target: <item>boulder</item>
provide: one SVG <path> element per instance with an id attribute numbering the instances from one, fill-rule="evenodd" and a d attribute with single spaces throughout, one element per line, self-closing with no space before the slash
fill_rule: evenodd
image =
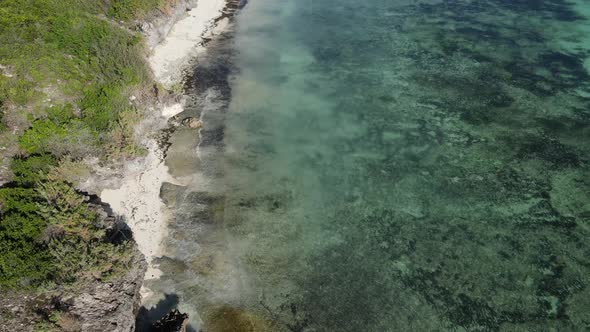
<path id="1" fill-rule="evenodd" d="M 176 309 L 174 309 L 159 320 L 153 324 L 153 332 L 185 332 L 188 324 L 188 314 L 182 313 Z"/>
<path id="2" fill-rule="evenodd" d="M 202 127 L 202 121 L 193 117 L 186 117 L 188 118 L 183 119 L 181 123 L 183 125 L 192 129 L 198 129 Z"/>

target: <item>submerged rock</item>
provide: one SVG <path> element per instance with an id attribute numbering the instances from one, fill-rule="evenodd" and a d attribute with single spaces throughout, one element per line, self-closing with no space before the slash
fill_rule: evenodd
<path id="1" fill-rule="evenodd" d="M 182 313 L 176 309 L 174 309 L 159 320 L 155 324 L 154 322 L 153 331 L 158 332 L 185 332 L 188 324 L 188 314 Z"/>
<path id="2" fill-rule="evenodd" d="M 242 332 L 267 332 L 276 331 L 270 322 L 262 317 L 246 310 L 225 305 L 213 308 L 207 311 L 205 317 L 205 331 L 214 332 L 223 332 L 227 331 Z"/>
<path id="3" fill-rule="evenodd" d="M 160 192 L 160 198 L 168 208 L 172 208 L 176 206 L 178 202 L 178 198 L 184 196 L 186 191 L 186 187 L 178 185 L 168 182 L 164 182 L 161 187 Z"/>
<path id="4" fill-rule="evenodd" d="M 188 117 L 184 119 L 183 119 L 181 123 L 185 126 L 192 129 L 198 129 L 202 127 L 202 121 L 199 120 L 199 119 L 192 117 Z"/>

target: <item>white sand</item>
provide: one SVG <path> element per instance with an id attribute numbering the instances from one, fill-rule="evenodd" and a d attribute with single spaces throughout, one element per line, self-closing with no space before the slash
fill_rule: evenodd
<path id="1" fill-rule="evenodd" d="M 102 191 L 101 196 L 102 201 L 109 204 L 115 213 L 125 217 L 126 222 L 132 230 L 139 249 L 144 255 L 148 263 L 148 270 L 144 279 L 158 278 L 161 273 L 152 262 L 154 257 L 163 255 L 162 246 L 166 234 L 165 207 L 159 196 L 160 188 L 163 182 L 177 182 L 168 174 L 168 169 L 163 162 L 160 150 L 155 140 L 150 140 L 146 143 L 149 154 L 144 158 L 136 160 L 127 164 L 121 184 L 118 189 L 106 189 Z"/>
<path id="2" fill-rule="evenodd" d="M 164 107 L 161 112 L 161 114 L 164 118 L 168 119 L 180 113 L 184 110 L 182 104 L 178 103 L 167 107 Z"/>
<path id="3" fill-rule="evenodd" d="M 144 144 L 148 151 L 147 157 L 130 162 L 126 165 L 119 189 L 106 189 L 102 191 L 101 196 L 102 201 L 109 204 L 115 213 L 124 217 L 126 222 L 132 230 L 139 249 L 144 255 L 148 264 L 148 269 L 145 280 L 160 278 L 161 272 L 154 262 L 154 258 L 164 256 L 163 243 L 167 235 L 167 219 L 168 211 L 159 196 L 161 186 L 163 182 L 179 183 L 169 174 L 167 166 L 164 164 L 162 152 L 154 138 L 144 139 Z M 154 49 L 154 54 L 148 59 L 158 81 L 165 85 L 170 86 L 180 81 L 182 69 L 197 53 L 205 50 L 203 46 L 203 38 L 208 37 L 220 31 L 220 27 L 214 27 L 214 19 L 220 16 L 226 0 L 200 0 L 197 7 L 190 11 L 188 17 L 177 22 L 166 39 Z M 166 123 L 167 119 L 181 112 L 184 108 L 180 103 L 162 108 L 158 117 L 145 120 Z M 144 287 L 141 294 L 145 298 L 151 294 L 150 290 Z M 141 129 L 138 137 L 149 137 L 149 133 L 141 133 Z M 141 126 L 137 127 L 153 128 L 153 126 Z"/>
<path id="4" fill-rule="evenodd" d="M 165 40 L 154 48 L 150 61 L 151 66 L 157 80 L 165 86 L 170 87 L 181 79 L 182 71 L 185 67 L 189 59 L 194 58 L 199 52 L 204 51 L 203 42 L 204 38 L 208 37 L 218 31 L 212 25 L 214 19 L 221 16 L 221 12 L 225 6 L 225 0 L 200 0 L 195 8 L 190 10 L 187 17 L 176 23 Z"/>

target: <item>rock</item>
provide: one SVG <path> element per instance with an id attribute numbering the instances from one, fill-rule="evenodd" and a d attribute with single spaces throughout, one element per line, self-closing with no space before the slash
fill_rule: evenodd
<path id="1" fill-rule="evenodd" d="M 172 127 L 179 127 L 181 124 L 181 122 L 178 116 L 179 115 L 176 115 L 168 119 L 168 125 Z"/>
<path id="2" fill-rule="evenodd" d="M 28 290 L 21 290 L 3 293 L 0 297 L 0 331 L 30 331 L 35 324 L 39 322 L 47 323 L 52 314 L 58 313 L 58 321 L 54 323 L 60 327 L 60 331 L 108 332 L 130 332 L 135 330 L 135 318 L 139 310 L 141 299 L 140 291 L 147 265 L 143 255 L 137 248 L 136 244 L 132 242 L 132 247 L 128 252 L 132 259 L 128 270 L 107 281 L 97 279 L 79 284 L 74 292 L 62 292 L 58 289 L 52 290 L 46 293 L 29 293 L 33 296 L 26 296 Z M 131 238 L 130 234 L 124 236 L 125 231 L 114 217 L 105 212 L 99 215 L 102 220 L 98 223 L 104 228 L 113 242 L 119 242 L 117 237 L 120 233 L 124 237 Z"/>
<path id="3" fill-rule="evenodd" d="M 153 332 L 185 332 L 188 324 L 188 320 L 189 316 L 185 313 L 181 313 L 176 309 L 174 309 L 159 320 L 153 325 Z"/>
<path id="4" fill-rule="evenodd" d="M 187 189 L 183 186 L 173 184 L 168 182 L 164 182 L 160 189 L 160 197 L 166 206 L 170 208 L 174 208 L 177 204 L 179 197 L 184 197 Z"/>
<path id="5" fill-rule="evenodd" d="M 182 218 L 203 224 L 219 224 L 224 221 L 225 211 L 225 196 L 216 193 L 206 192 L 186 192 L 186 196 L 180 204 L 184 204 L 178 209 L 182 211 Z"/>
<path id="6" fill-rule="evenodd" d="M 202 127 L 202 122 L 199 120 L 195 118 L 191 117 L 186 117 L 188 118 L 183 119 L 181 123 L 183 125 L 192 129 L 198 129 Z"/>
<path id="7" fill-rule="evenodd" d="M 107 283 L 97 281 L 88 287 L 80 294 L 71 299 L 72 306 L 69 309 L 69 313 L 78 318 L 83 331 L 94 332 L 112 331 L 113 332 L 125 332 L 134 331 L 135 327 L 135 317 L 138 313 L 141 296 L 140 291 L 147 265 L 143 256 L 135 245 L 134 252 L 134 259 L 127 274 Z"/>
<path id="8" fill-rule="evenodd" d="M 133 258 L 126 273 L 107 281 L 97 280 L 83 285 L 78 293 L 60 301 L 60 303 L 67 303 L 67 310 L 63 310 L 71 317 L 75 317 L 76 323 L 80 325 L 81 331 L 96 332 L 102 331 L 123 332 L 135 331 L 135 318 L 139 310 L 141 299 L 140 291 L 147 268 L 147 264 L 143 255 L 139 250 L 136 243 L 132 239 L 132 234 L 127 225 L 120 219 L 113 215 L 110 207 L 106 204 L 101 202 L 99 197 L 90 194 L 85 200 L 98 213 L 100 221 L 96 225 L 105 230 L 109 242 L 119 244 L 131 239 L 132 248 L 129 253 Z"/>

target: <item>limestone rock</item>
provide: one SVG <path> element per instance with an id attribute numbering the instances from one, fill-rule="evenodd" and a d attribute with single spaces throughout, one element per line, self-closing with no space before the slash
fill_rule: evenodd
<path id="1" fill-rule="evenodd" d="M 147 265 L 143 256 L 136 247 L 134 249 L 134 259 L 131 267 L 127 274 L 110 282 L 103 283 L 97 282 L 86 288 L 83 293 L 72 298 L 72 305 L 69 312 L 77 317 L 81 324 L 83 331 L 94 332 L 112 331 L 113 332 L 130 332 L 135 330 L 135 317 L 138 313 L 141 296 L 139 292 L 142 284 Z"/>
<path id="2" fill-rule="evenodd" d="M 193 117 L 186 117 L 188 118 L 183 119 L 181 123 L 183 125 L 192 129 L 198 129 L 202 127 L 202 121 Z"/>

